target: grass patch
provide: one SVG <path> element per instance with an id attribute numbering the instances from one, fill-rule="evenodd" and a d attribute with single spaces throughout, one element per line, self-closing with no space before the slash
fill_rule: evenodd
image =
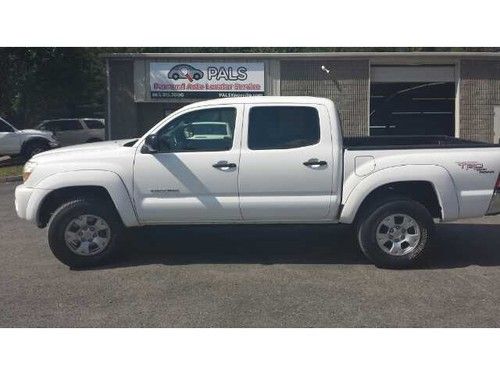
<path id="1" fill-rule="evenodd" d="M 14 166 L 0 167 L 0 177 L 15 176 L 21 175 L 23 166 L 21 165 L 17 166 Z"/>

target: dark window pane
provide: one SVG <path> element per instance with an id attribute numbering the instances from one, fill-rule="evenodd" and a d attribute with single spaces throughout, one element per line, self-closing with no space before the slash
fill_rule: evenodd
<path id="1" fill-rule="evenodd" d="M 53 131 L 58 131 L 59 129 L 58 125 L 57 127 L 57 122 L 46 122 L 40 127 L 42 130 Z"/>
<path id="2" fill-rule="evenodd" d="M 85 120 L 84 119 L 85 123 L 89 129 L 104 129 L 104 123 L 98 120 Z"/>
<path id="3" fill-rule="evenodd" d="M 283 106 L 269 107 L 255 107 L 251 109 L 249 118 L 248 147 L 253 150 L 270 149 L 282 149 L 302 147 L 318 143 L 320 138 L 320 131 L 319 118 L 317 110 L 311 107 L 289 107 Z"/>
<path id="4" fill-rule="evenodd" d="M 0 132 L 13 132 L 13 129 L 2 120 L 0 118 Z"/>
<path id="5" fill-rule="evenodd" d="M 236 108 L 215 108 L 190 112 L 174 119 L 160 130 L 158 134 L 161 152 L 179 152 L 222 151 L 231 149 L 233 141 L 236 113 Z"/>
<path id="6" fill-rule="evenodd" d="M 82 126 L 78 120 L 60 120 L 62 121 L 53 122 L 56 123 L 55 127 L 57 128 L 56 131 L 68 131 L 81 130 Z"/>
<path id="7" fill-rule="evenodd" d="M 453 136 L 455 132 L 455 84 L 451 82 L 391 82 L 385 83 L 373 82 L 370 87 L 371 94 L 370 105 L 370 135 L 446 135 Z"/>

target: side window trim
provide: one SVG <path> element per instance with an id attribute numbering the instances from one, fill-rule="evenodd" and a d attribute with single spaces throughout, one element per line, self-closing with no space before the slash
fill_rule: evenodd
<path id="1" fill-rule="evenodd" d="M 240 146 L 237 136 L 240 131 L 242 123 L 242 111 L 243 106 L 238 104 L 227 104 L 229 105 L 206 106 L 202 106 L 183 111 L 177 115 L 169 119 L 164 123 L 154 128 L 153 132 L 148 134 L 154 134 L 158 136 L 161 132 L 171 124 L 182 117 L 191 113 L 211 110 L 230 109 L 234 109 L 234 124 L 233 129 L 228 131 L 232 132 L 231 145 L 230 149 L 212 150 L 189 150 L 159 151 L 158 154 L 179 153 L 189 153 L 212 152 L 229 152 Z"/>

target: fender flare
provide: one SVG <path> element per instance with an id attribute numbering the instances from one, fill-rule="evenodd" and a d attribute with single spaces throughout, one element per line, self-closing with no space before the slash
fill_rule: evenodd
<path id="1" fill-rule="evenodd" d="M 355 218 L 359 208 L 367 196 L 376 189 L 384 185 L 392 183 L 411 181 L 420 181 L 429 182 L 433 187 L 435 191 L 442 210 L 442 217 L 443 221 L 450 221 L 459 218 L 459 202 L 454 183 L 452 178 L 446 169 L 437 165 L 402 165 L 404 166 L 389 167 L 373 173 L 362 180 L 358 184 L 346 198 L 339 220 L 342 223 L 351 224 Z"/>
<path id="2" fill-rule="evenodd" d="M 139 225 L 138 219 L 133 205 L 131 197 L 123 181 L 119 175 L 114 172 L 103 170 L 79 170 L 75 171 L 63 172 L 54 174 L 44 179 L 37 184 L 27 206 L 27 216 L 32 219 L 38 218 L 38 211 L 42 205 L 43 201 L 49 193 L 57 189 L 82 186 L 98 186 L 107 190 L 125 226 L 130 227 Z"/>

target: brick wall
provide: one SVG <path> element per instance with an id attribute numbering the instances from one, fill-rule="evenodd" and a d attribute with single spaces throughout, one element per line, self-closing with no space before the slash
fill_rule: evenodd
<path id="1" fill-rule="evenodd" d="M 494 105 L 500 105 L 500 61 L 474 60 L 462 60 L 460 71 L 461 78 L 460 83 L 460 137 L 473 140 L 493 142 L 494 117 Z"/>
<path id="2" fill-rule="evenodd" d="M 339 108 L 344 135 L 351 136 L 368 135 L 368 126 L 369 64 L 368 60 L 291 60 L 281 62 L 280 92 L 282 96 L 292 95 L 326 97 L 333 100 Z M 325 74 L 321 69 L 322 64 L 330 70 L 330 74 Z"/>

